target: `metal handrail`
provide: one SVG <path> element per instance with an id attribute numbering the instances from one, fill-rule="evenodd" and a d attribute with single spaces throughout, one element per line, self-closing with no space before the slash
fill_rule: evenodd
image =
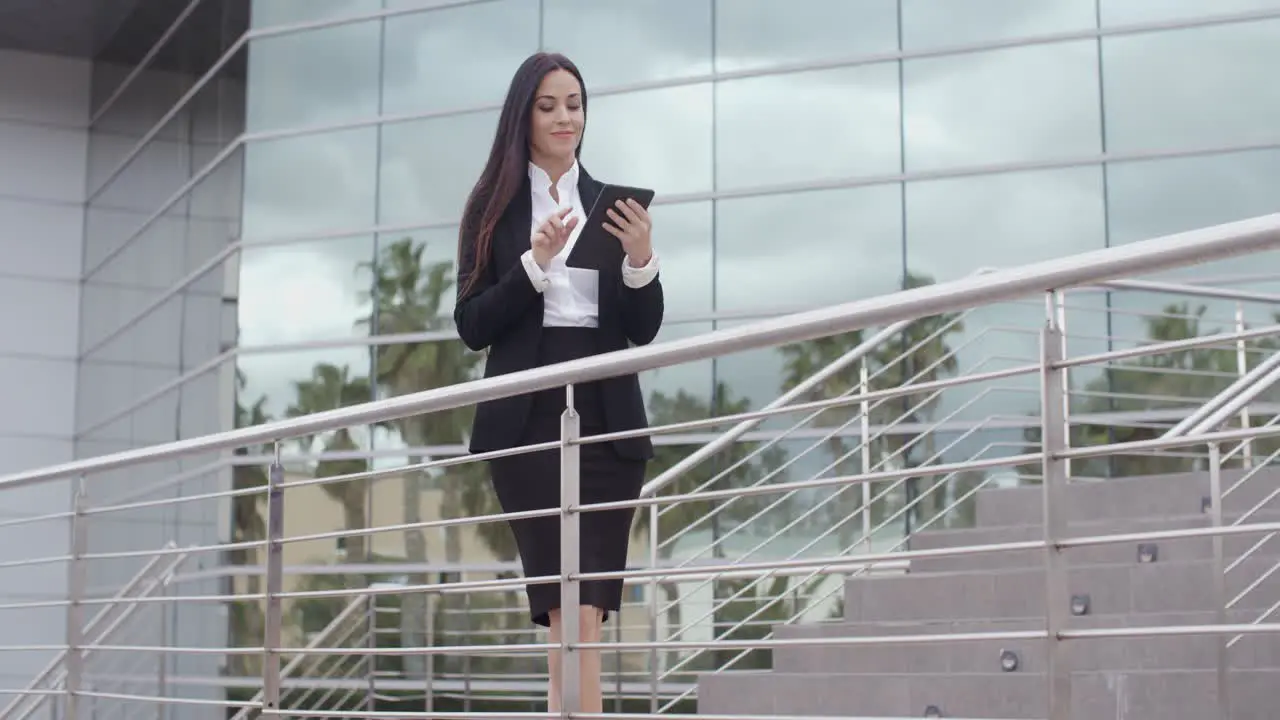
<path id="1" fill-rule="evenodd" d="M 1061 289 L 1170 270 L 1201 262 L 1207 257 L 1223 259 L 1280 248 L 1280 213 L 1276 213 L 984 274 L 715 331 L 698 336 L 642 346 L 563 363 L 229 431 L 0 476 L 0 490 L 198 453 L 224 450 L 342 428 L 449 410 L 507 397 L 706 359 L 714 356 L 805 341 L 879 325 L 885 325 Z"/>
<path id="2" fill-rule="evenodd" d="M 317 634 L 305 645 L 305 650 L 311 650 L 319 647 L 330 639 L 347 620 L 360 609 L 367 608 L 372 600 L 370 596 L 358 595 L 344 608 Z M 303 652 L 294 656 L 281 670 L 282 679 L 288 677 L 304 662 L 312 657 Z M 243 707 L 229 720 L 247 720 L 252 707 Z M 251 703 L 261 703 L 263 699 L 263 691 L 259 690 L 250 700 Z"/>
<path id="3" fill-rule="evenodd" d="M 104 605 L 85 626 L 84 632 L 86 636 L 101 624 L 107 624 L 90 644 L 101 645 L 118 630 L 138 609 L 141 605 L 129 601 L 142 597 L 149 597 L 156 589 L 164 587 L 174 576 L 177 570 L 186 560 L 189 554 L 182 553 L 169 556 L 162 570 L 154 572 L 164 556 L 158 555 L 152 558 L 122 587 L 109 604 Z M 66 679 L 66 670 L 62 668 L 70 651 L 70 647 L 60 651 L 28 685 L 22 694 L 16 695 L 0 712 L 0 719 L 24 720 L 41 707 L 50 696 L 43 694 L 36 695 L 35 691 L 46 681 L 55 686 Z M 86 648 L 79 651 L 82 657 L 86 658 L 93 654 L 93 648 Z M 35 700 L 23 709 L 23 705 L 33 694 Z M 123 609 L 113 618 L 108 617 L 122 605 Z M 166 543 L 166 549 L 175 547 L 174 542 Z M 144 585 L 135 597 L 133 591 Z"/>

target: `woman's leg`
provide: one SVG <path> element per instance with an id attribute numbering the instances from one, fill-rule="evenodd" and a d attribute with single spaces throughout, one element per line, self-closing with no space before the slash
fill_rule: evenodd
<path id="1" fill-rule="evenodd" d="M 598 649 L 580 650 L 580 675 L 581 713 L 603 713 L 601 654 Z M 603 610 L 590 606 L 579 606 L 581 643 L 600 643 L 602 636 Z M 548 698 L 548 712 L 559 712 L 561 708 L 561 693 L 560 652 L 556 648 L 548 652 L 550 683 Z M 560 610 L 552 610 L 549 615 L 550 621 L 550 643 L 562 642 Z"/>

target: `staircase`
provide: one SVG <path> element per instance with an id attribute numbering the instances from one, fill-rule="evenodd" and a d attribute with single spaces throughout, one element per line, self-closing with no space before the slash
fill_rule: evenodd
<path id="1" fill-rule="evenodd" d="M 755 672 L 724 671 L 699 677 L 699 713 L 721 716 L 749 715 L 834 716 L 845 718 L 1045 718 L 1045 640 L 1037 639 L 870 645 L 781 646 L 773 650 L 772 670 Z M 1042 551 L 1011 551 L 913 560 L 907 575 L 850 577 L 844 586 L 844 619 L 832 622 L 777 626 L 778 640 L 1044 630 L 1045 586 Z M 1207 720 L 1218 717 L 1217 662 L 1219 645 L 1231 638 L 1205 635 L 1138 639 L 1081 639 L 1064 641 L 1072 674 L 1072 718 L 1080 720 Z M 1070 594 L 1075 599 L 1069 629 L 1215 624 L 1214 565 L 1211 538 L 1184 539 L 1085 547 L 1066 551 Z M 1068 489 L 1068 536 L 1091 536 L 1209 526 L 1207 472 L 1073 483 Z M 911 549 L 951 548 L 1040 539 L 1041 499 L 1039 487 L 980 490 L 974 529 L 924 531 L 912 536 Z M 1280 714 L 1280 635 L 1260 634 L 1243 637 L 1228 649 L 1230 720 L 1275 720 Z M 1226 623 L 1254 624 L 1280 600 L 1280 538 L 1264 544 L 1225 575 L 1228 601 L 1244 593 L 1227 613 Z M 1252 511 L 1247 523 L 1280 520 L 1280 468 L 1260 468 L 1223 500 L 1224 525 Z M 1238 535 L 1224 538 L 1225 565 L 1248 553 L 1263 535 Z M 1246 473 L 1239 469 L 1222 471 L 1223 487 L 1233 487 Z"/>

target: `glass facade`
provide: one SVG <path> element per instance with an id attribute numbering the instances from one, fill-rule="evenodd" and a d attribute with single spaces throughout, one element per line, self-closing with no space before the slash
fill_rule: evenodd
<path id="1" fill-rule="evenodd" d="M 883 294 L 912 282 L 951 280 L 985 266 L 1009 267 L 1275 210 L 1278 99 L 1264 69 L 1275 65 L 1280 18 L 1223 23 L 1199 3 L 1074 0 L 1042 5 L 1009 0 L 867 0 L 850 4 L 831 0 L 647 0 L 618 6 L 581 0 L 489 0 L 421 10 L 418 3 L 370 0 L 293 4 L 260 0 L 253 4 L 253 28 L 267 33 L 249 42 L 239 327 L 248 396 L 264 396 L 273 415 L 287 411 L 295 384 L 309 379 L 318 361 L 347 366 L 351 377 L 368 377 L 378 356 L 362 339 L 395 333 L 448 334 L 457 214 L 484 158 L 510 74 L 521 59 L 538 48 L 563 51 L 582 66 L 592 96 L 583 162 L 599 178 L 657 188 L 655 241 L 663 256 L 670 317 L 662 337 L 681 337 L 756 316 Z M 759 406 L 785 387 L 785 364 L 777 351 L 760 351 L 652 373 L 645 380 L 650 393 L 687 394 L 709 408 L 718 386 Z M 1000 326 L 1036 327 L 1034 305 L 986 312 L 946 341 L 958 347 L 961 369 L 1033 357 L 1035 336 L 1001 331 Z M 413 299 L 431 313 L 407 324 L 383 317 L 388 300 L 378 297 L 398 249 L 414 250 L 423 274 L 437 268 L 446 285 L 422 285 Z M 1115 297 L 1082 297 L 1070 311 L 1081 348 L 1142 336 L 1142 326 L 1106 312 Z M 1034 411 L 1033 394 L 982 401 L 962 412 L 972 418 Z M 1213 7 L 1215 14 L 1277 9 L 1280 3 L 1239 1 Z M 1218 263 L 1193 270 L 1216 278 L 1239 273 L 1241 264 Z M 480 366 L 469 360 L 434 383 L 462 379 Z M 296 32 L 275 29 L 323 18 L 334 23 Z M 1153 313 L 1168 298 L 1128 296 Z M 399 447 L 396 433 L 373 433 L 369 440 Z M 344 345 L 325 349 L 275 349 L 289 343 Z M 1230 307 L 1213 305 L 1208 313 L 1229 321 Z"/>

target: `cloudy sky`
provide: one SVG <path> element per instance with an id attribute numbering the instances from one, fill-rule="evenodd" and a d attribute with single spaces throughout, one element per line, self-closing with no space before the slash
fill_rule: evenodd
<path id="1" fill-rule="evenodd" d="M 1099 51 L 1089 40 L 907 61 L 902 73 L 905 100 L 899 104 L 898 64 L 887 63 L 594 96 L 590 103 L 583 164 L 601 180 L 656 187 L 655 230 L 672 316 L 829 303 L 886 293 L 896 287 L 905 268 L 946 281 L 987 265 L 1009 266 L 1104 247 L 1196 227 L 1280 210 L 1280 151 L 1112 165 L 1106 178 L 1096 166 L 911 182 L 906 189 L 882 185 L 781 195 L 752 195 L 754 189 L 847 178 L 1081 157 L 1280 141 L 1280 86 L 1271 78 L 1280 61 L 1280 19 L 1274 21 L 1107 39 L 1100 57 L 1107 82 L 1099 89 Z M 376 225 L 431 225 L 429 229 L 383 236 L 383 244 L 413 234 L 436 260 L 452 259 L 457 213 L 483 161 L 510 73 L 540 41 L 573 57 L 595 90 L 898 49 L 897 4 L 889 0 L 720 0 L 713 17 L 709 0 L 545 0 L 542 19 L 535 0 L 499 0 L 392 19 L 366 23 L 259 41 L 253 46 L 248 117 L 251 131 L 266 131 L 389 115 L 471 109 L 464 114 L 254 143 L 247 151 L 244 238 L 249 243 L 338 231 L 351 237 L 247 249 L 242 259 L 240 320 L 243 346 L 351 337 L 369 308 L 360 295 L 369 279 L 356 265 L 371 258 L 376 238 L 358 231 Z M 903 0 L 901 42 L 909 49 L 1003 40 L 1041 33 L 1087 30 L 1095 25 L 1094 0 Z M 340 357 L 362 364 L 362 352 L 326 350 L 242 359 L 255 391 L 279 396 L 318 359 Z M 1101 12 L 1106 26 L 1194 16 L 1210 6 L 1199 0 L 1105 0 Z M 723 359 L 717 372 L 760 403 L 777 394 L 778 370 L 772 352 Z M 305 3 L 256 2 L 256 26 L 377 9 L 381 0 L 309 0 Z M 992 356 L 1033 356 L 1034 335 L 989 331 L 992 344 L 965 351 L 964 366 L 989 368 Z M 706 388 L 710 365 L 661 372 L 661 386 Z M 989 321 L 1035 329 L 1039 310 L 1008 308 Z M 1215 13 L 1280 6 L 1276 0 L 1217 0 Z M 1194 272 L 1215 275 L 1259 268 L 1257 259 L 1217 264 Z M 1078 322 L 1105 332 L 1102 315 L 1085 307 Z M 741 191 L 750 196 L 712 202 L 698 198 L 715 191 Z M 707 330 L 708 326 L 668 327 L 666 338 Z M 389 7 L 421 5 L 421 0 L 386 0 Z"/>

